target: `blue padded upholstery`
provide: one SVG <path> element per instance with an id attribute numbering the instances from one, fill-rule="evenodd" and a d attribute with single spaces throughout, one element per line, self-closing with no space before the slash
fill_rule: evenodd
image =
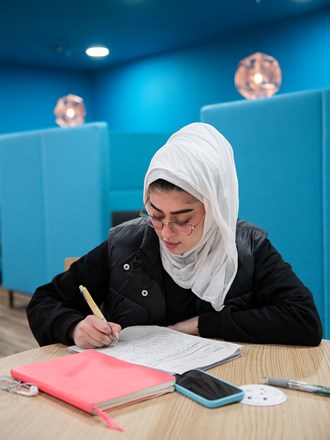
<path id="1" fill-rule="evenodd" d="M 106 124 L 100 123 L 71 128 L 46 130 L 0 136 L 1 195 L 2 285 L 9 289 L 32 293 L 39 284 L 46 283 L 58 272 L 62 271 L 64 258 L 68 256 L 81 255 L 104 239 L 108 226 L 108 195 L 109 187 L 107 153 L 108 133 Z"/>
<path id="2" fill-rule="evenodd" d="M 0 136 L 0 185 L 1 219 L 2 283 L 5 288 L 32 294 L 38 285 L 49 282 L 52 277 L 63 270 L 64 259 L 68 257 L 81 256 L 107 238 L 107 234 L 112 218 L 112 211 L 140 211 L 143 201 L 142 194 L 144 175 L 152 155 L 167 139 L 167 134 L 122 133 L 110 133 L 106 123 L 93 123 L 71 128 L 59 128 L 6 135 Z"/>
<path id="3" fill-rule="evenodd" d="M 267 230 L 272 241 L 302 280 L 313 292 L 324 325 L 325 337 L 330 338 L 329 304 L 330 286 L 330 176 L 330 89 L 287 94 L 269 98 L 250 101 L 240 101 L 206 106 L 201 109 L 201 120 L 215 126 L 233 145 L 240 186 L 240 217 L 255 223 Z"/>

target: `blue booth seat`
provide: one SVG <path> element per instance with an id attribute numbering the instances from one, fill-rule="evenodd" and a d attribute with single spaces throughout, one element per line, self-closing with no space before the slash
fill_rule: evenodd
<path id="1" fill-rule="evenodd" d="M 275 97 L 248 101 L 239 101 L 205 106 L 201 110 L 201 119 L 217 128 L 233 145 L 240 186 L 240 217 L 259 225 L 268 231 L 270 238 L 285 259 L 291 263 L 296 273 L 313 293 L 322 319 L 326 338 L 330 338 L 330 142 L 330 89 L 279 95 Z"/>
<path id="2" fill-rule="evenodd" d="M 58 128 L 5 135 L 0 136 L 0 191 L 1 223 L 2 285 L 9 290 L 32 294 L 39 285 L 49 282 L 55 275 L 63 270 L 64 258 L 82 255 L 106 239 L 108 230 L 111 225 L 112 211 L 138 211 L 142 205 L 142 193 L 144 174 L 151 156 L 167 139 L 167 134 L 136 134 L 110 133 L 106 123 L 94 123 L 72 128 Z"/>

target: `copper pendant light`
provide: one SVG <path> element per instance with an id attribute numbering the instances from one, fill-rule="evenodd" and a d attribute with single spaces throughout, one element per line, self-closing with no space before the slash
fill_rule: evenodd
<path id="1" fill-rule="evenodd" d="M 255 99 L 263 97 L 269 97 L 275 94 L 280 88 L 282 77 L 281 70 L 278 61 L 273 57 L 257 50 L 256 52 L 241 60 L 238 65 L 234 78 L 237 91 L 244 97 L 248 99 Z M 257 17 L 257 40 L 259 40 L 259 17 Z M 259 12 L 260 0 L 256 0 L 256 4 Z"/>

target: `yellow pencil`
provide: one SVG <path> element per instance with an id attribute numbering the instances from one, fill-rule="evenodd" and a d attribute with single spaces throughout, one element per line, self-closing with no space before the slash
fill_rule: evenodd
<path id="1" fill-rule="evenodd" d="M 106 319 L 97 305 L 94 301 L 87 288 L 81 285 L 79 287 L 81 293 L 95 316 L 101 319 L 106 322 L 108 321 Z M 114 337 L 110 337 L 117 343 L 118 343 L 118 336 Z"/>
<path id="2" fill-rule="evenodd" d="M 81 285 L 79 287 L 81 293 L 95 316 L 107 322 L 107 320 L 106 319 L 97 305 L 94 301 L 86 287 L 85 287 Z"/>

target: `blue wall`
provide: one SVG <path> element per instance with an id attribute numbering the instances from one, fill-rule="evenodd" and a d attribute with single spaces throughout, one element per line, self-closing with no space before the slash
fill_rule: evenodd
<path id="1" fill-rule="evenodd" d="M 87 108 L 87 122 L 94 119 L 93 111 L 94 105 L 92 98 L 91 77 L 87 73 L 13 65 L 2 65 L 0 72 L 0 133 L 13 133 L 19 131 L 33 130 L 56 127 L 53 111 L 59 98 L 69 93 L 73 93 L 84 98 L 85 104 Z"/>
<path id="2" fill-rule="evenodd" d="M 152 58 L 106 70 L 98 74 L 95 90 L 98 104 L 98 120 L 105 117 L 111 127 L 120 130 L 144 131 L 153 130 L 174 131 L 187 123 L 199 120 L 199 110 L 204 105 L 242 99 L 234 86 L 234 76 L 239 60 L 256 51 L 255 32 L 232 36 L 204 45 L 162 55 Z M 280 25 L 269 26 L 261 31 L 261 51 L 271 54 L 279 60 L 283 75 L 283 81 L 280 93 L 286 93 L 303 90 L 326 88 L 330 86 L 330 11 L 294 21 L 285 22 Z"/>
<path id="3" fill-rule="evenodd" d="M 239 60 L 257 50 L 255 30 L 251 31 L 185 49 L 87 73 L 85 72 L 30 68 L 22 66 L 2 66 L 2 74 L 0 80 L 1 93 L 0 108 L 0 133 L 55 127 L 53 109 L 58 98 L 70 92 L 80 95 L 84 98 L 87 108 L 87 122 L 102 120 L 108 123 L 110 130 L 134 132 L 172 132 L 186 124 L 200 119 L 200 108 L 205 105 L 242 99 L 234 87 L 234 74 Z M 260 45 L 259 49 L 276 57 L 280 62 L 283 78 L 280 94 L 304 90 L 328 88 L 330 84 L 330 58 L 329 54 L 330 40 L 330 9 L 298 19 L 271 25 L 261 31 Z"/>

